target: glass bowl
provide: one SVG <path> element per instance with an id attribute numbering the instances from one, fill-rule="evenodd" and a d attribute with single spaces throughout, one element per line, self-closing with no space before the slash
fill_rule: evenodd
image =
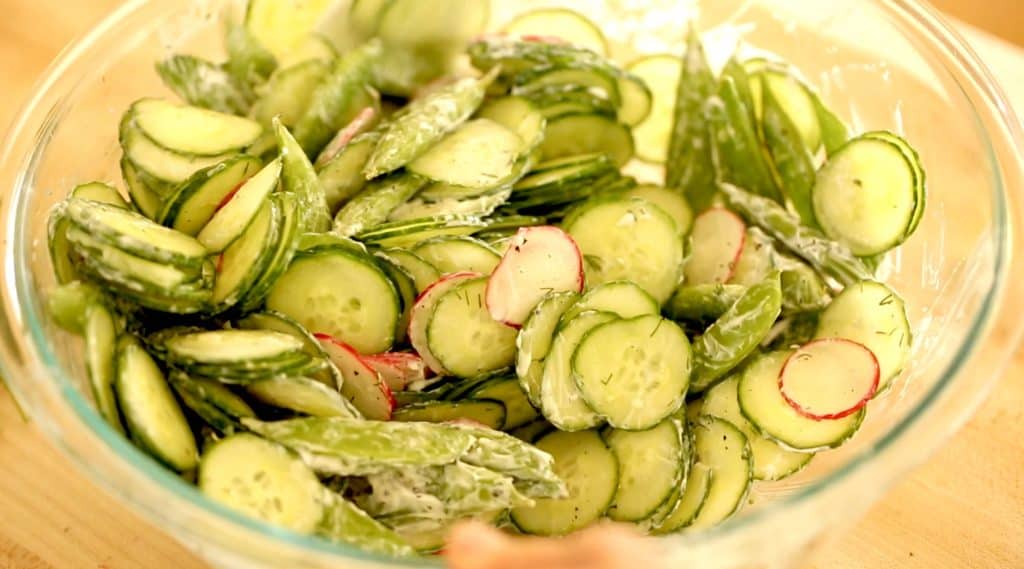
<path id="1" fill-rule="evenodd" d="M 512 13 L 540 5 L 566 5 L 601 21 L 620 60 L 647 53 L 680 52 L 687 20 L 697 18 L 714 60 L 722 60 L 740 39 L 790 60 L 820 89 L 825 101 L 859 129 L 890 129 L 904 134 L 919 150 L 929 178 L 928 211 L 916 235 L 883 265 L 890 281 L 906 298 L 915 335 L 912 364 L 887 394 L 872 402 L 865 427 L 848 446 L 818 456 L 804 472 L 781 483 L 758 483 L 743 514 L 710 531 L 659 539 L 666 561 L 706 569 L 795 567 L 819 545 L 848 527 L 902 475 L 921 462 L 962 425 L 1001 374 L 1021 332 L 1021 299 L 1008 293 L 1008 283 L 1024 282 L 1024 265 L 1010 253 L 1021 241 L 1021 129 L 999 90 L 970 49 L 929 8 L 913 0 L 771 1 L 615 0 L 531 1 L 495 0 L 491 27 L 499 27 Z M 3 230 L 1 347 L 4 375 L 34 420 L 79 468 L 120 499 L 218 567 L 378 567 L 433 565 L 438 561 L 394 561 L 289 532 L 242 517 L 205 499 L 196 489 L 137 450 L 102 421 L 85 395 L 80 342 L 58 329 L 45 310 L 46 292 L 55 285 L 47 253 L 46 222 L 48 210 L 77 182 L 93 179 L 119 180 L 116 130 L 120 113 L 136 98 L 167 93 L 153 71 L 153 63 L 173 49 L 211 56 L 220 52 L 222 1 L 131 0 L 56 59 L 10 131 L 0 165 L 1 183 L 11 191 L 0 200 Z"/>

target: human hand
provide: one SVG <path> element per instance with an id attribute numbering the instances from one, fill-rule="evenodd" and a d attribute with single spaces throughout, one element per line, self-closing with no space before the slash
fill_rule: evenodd
<path id="1" fill-rule="evenodd" d="M 630 527 L 614 524 L 601 524 L 560 539 L 511 536 L 483 523 L 467 522 L 454 528 L 449 537 L 444 554 L 450 569 L 637 569 L 663 569 L 667 567 L 656 540 L 641 535 Z"/>

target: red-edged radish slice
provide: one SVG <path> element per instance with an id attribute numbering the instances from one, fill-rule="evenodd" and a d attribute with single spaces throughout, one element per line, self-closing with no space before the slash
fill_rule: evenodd
<path id="1" fill-rule="evenodd" d="M 344 382 L 340 389 L 341 394 L 350 401 L 367 419 L 383 421 L 389 420 L 397 404 L 390 389 L 377 372 L 363 360 L 361 355 L 353 348 L 347 344 L 326 334 L 316 333 L 314 335 L 330 359 L 342 374 Z"/>
<path id="2" fill-rule="evenodd" d="M 569 234 L 554 226 L 535 226 L 521 229 L 513 236 L 501 261 L 488 280 L 485 299 L 488 311 L 492 318 L 509 326 L 520 327 L 543 297 L 550 292 L 572 291 L 581 292 L 584 287 L 584 272 L 582 255 L 576 243 Z"/>
<path id="3" fill-rule="evenodd" d="M 420 356 L 410 353 L 384 353 L 375 355 L 362 357 L 363 361 L 375 370 L 383 379 L 392 391 L 403 391 L 409 385 L 415 382 L 420 382 L 426 380 L 426 365 Z"/>
<path id="4" fill-rule="evenodd" d="M 240 182 L 224 196 L 218 204 L 215 209 L 215 213 L 220 211 L 224 207 L 233 199 L 247 179 Z"/>
<path id="5" fill-rule="evenodd" d="M 376 124 L 378 112 L 374 107 L 366 107 L 356 115 L 354 119 L 339 131 L 327 146 L 321 152 L 316 161 L 317 167 L 322 166 L 334 159 L 348 144 L 352 139 L 361 134 L 368 131 Z"/>
<path id="6" fill-rule="evenodd" d="M 685 283 L 690 284 L 704 284 L 725 283 L 730 279 L 743 250 L 746 237 L 746 225 L 735 213 L 723 208 L 715 207 L 705 211 L 695 219 L 691 233 L 691 255 L 684 267 Z"/>
<path id="7" fill-rule="evenodd" d="M 526 35 L 521 35 L 520 40 L 527 42 L 551 44 L 568 44 L 569 42 L 562 38 L 557 36 L 549 35 L 528 34 Z"/>
<path id="8" fill-rule="evenodd" d="M 844 418 L 860 410 L 872 399 L 878 389 L 880 378 L 880 369 L 875 355 L 863 345 L 850 340 L 837 338 L 826 338 L 812 341 L 801 347 L 788 357 L 779 374 L 778 384 L 782 396 L 791 407 L 805 417 L 816 420 L 831 420 Z"/>
<path id="9" fill-rule="evenodd" d="M 448 375 L 447 371 L 437 358 L 430 352 L 427 340 L 427 330 L 437 299 L 457 284 L 465 280 L 482 276 L 478 273 L 472 272 L 459 272 L 446 275 L 425 289 L 417 298 L 411 311 L 409 327 L 407 336 L 413 347 L 429 368 L 439 375 Z"/>

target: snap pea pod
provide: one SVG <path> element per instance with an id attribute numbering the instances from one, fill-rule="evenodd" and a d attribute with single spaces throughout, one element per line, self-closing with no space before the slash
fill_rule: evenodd
<path id="1" fill-rule="evenodd" d="M 782 198 L 755 128 L 751 110 L 745 104 L 738 83 L 730 76 L 723 76 L 718 87 L 718 101 L 708 106 L 708 113 L 713 144 L 712 150 L 719 181 L 735 184 L 761 196 L 780 202 Z"/>
<path id="2" fill-rule="evenodd" d="M 224 386 L 214 381 L 189 378 L 185 373 L 175 371 L 169 375 L 168 380 L 185 405 L 216 431 L 223 434 L 231 434 L 240 429 L 239 418 L 256 416 L 247 403 Z"/>
<path id="3" fill-rule="evenodd" d="M 378 144 L 363 170 L 365 178 L 371 179 L 401 168 L 418 157 L 471 116 L 483 102 L 487 88 L 495 78 L 493 73 L 478 80 L 472 78 L 462 79 L 415 100 L 392 117 Z"/>
<path id="4" fill-rule="evenodd" d="M 545 498 L 565 496 L 566 488 L 563 481 L 558 477 L 553 468 L 554 462 L 550 455 L 508 434 L 490 429 L 460 425 L 452 425 L 457 429 L 470 434 L 475 438 L 475 443 L 461 459 L 466 463 L 487 468 L 514 478 L 516 482 L 516 487 L 528 497 Z"/>
<path id="5" fill-rule="evenodd" d="M 475 438 L 470 432 L 439 424 L 419 423 L 377 422 L 335 417 L 327 418 L 312 417 L 272 422 L 263 422 L 251 419 L 242 419 L 243 425 L 254 432 L 287 446 L 298 452 L 311 467 L 320 472 L 348 476 L 368 475 L 391 469 L 436 466 L 453 463 L 468 452 L 475 443 Z"/>
<path id="6" fill-rule="evenodd" d="M 392 530 L 379 522 L 362 510 L 333 491 L 324 488 L 324 514 L 316 530 L 316 534 L 333 542 L 347 544 L 372 552 L 399 557 L 407 557 L 415 555 L 415 551 Z"/>
<path id="7" fill-rule="evenodd" d="M 801 225 L 798 218 L 777 203 L 767 198 L 755 195 L 730 184 L 720 184 L 721 191 L 725 196 L 731 208 L 751 223 L 758 226 L 796 255 L 804 259 L 819 272 L 834 279 L 844 286 L 872 278 L 872 272 L 865 263 L 844 246 L 827 238 L 818 231 Z"/>
<path id="8" fill-rule="evenodd" d="M 331 220 L 326 198 L 316 173 L 309 159 L 297 141 L 283 124 L 275 117 L 273 124 L 282 161 L 281 179 L 284 190 L 293 194 L 297 202 L 299 214 L 299 233 L 324 233 L 330 228 Z"/>
<path id="9" fill-rule="evenodd" d="M 698 338 L 693 342 L 694 364 L 691 390 L 701 392 L 710 387 L 742 362 L 760 343 L 771 330 L 781 311 L 781 292 L 779 275 L 775 273 L 763 282 L 750 287 L 743 296 Z"/>
<path id="10" fill-rule="evenodd" d="M 747 238 L 757 243 L 759 248 L 767 254 L 771 266 L 780 271 L 782 294 L 782 306 L 783 314 L 789 314 L 821 310 L 830 303 L 829 292 L 824 282 L 815 270 L 801 260 L 779 252 L 775 246 L 774 240 L 757 226 L 748 229 Z"/>
<path id="11" fill-rule="evenodd" d="M 248 111 L 251 104 L 230 73 L 221 67 L 208 61 L 189 55 L 175 55 L 155 64 L 157 72 L 167 87 L 189 104 L 224 113 L 243 115 Z"/>
<path id="12" fill-rule="evenodd" d="M 512 41 L 491 36 L 479 39 L 471 43 L 467 49 L 471 62 L 479 70 L 489 70 L 500 65 L 502 78 L 511 77 L 541 69 L 573 68 L 588 67 L 617 73 L 613 66 L 605 59 L 593 51 L 569 44 L 527 41 Z"/>
<path id="13" fill-rule="evenodd" d="M 229 22 L 226 27 L 225 34 L 225 42 L 228 58 L 225 68 L 245 94 L 251 98 L 255 87 L 264 84 L 278 66 L 277 61 L 273 54 L 262 45 L 249 31 L 246 27 L 234 22 Z"/>
<path id="14" fill-rule="evenodd" d="M 732 284 L 710 283 L 711 284 L 683 285 L 678 287 L 663 309 L 664 313 L 669 317 L 676 320 L 696 321 L 697 322 L 716 319 L 720 317 L 740 299 L 748 288 L 741 285 Z"/>
<path id="15" fill-rule="evenodd" d="M 405 525 L 413 522 L 435 520 L 449 520 L 476 515 L 495 510 L 506 510 L 514 507 L 534 505 L 534 501 L 521 494 L 514 486 L 512 478 L 484 468 L 459 462 L 449 465 L 422 469 L 388 471 L 369 476 L 367 480 L 373 489 L 372 493 L 359 499 L 363 508 L 376 518 L 385 518 L 397 525 Z"/>
<path id="16" fill-rule="evenodd" d="M 339 58 L 314 91 L 305 112 L 295 125 L 294 136 L 309 157 L 316 157 L 322 148 L 328 144 L 337 131 L 346 125 L 363 109 L 372 104 L 373 100 L 366 86 L 373 66 L 381 51 L 380 42 L 373 40 Z"/>
<path id="17" fill-rule="evenodd" d="M 762 90 L 762 125 L 766 144 L 773 159 L 783 193 L 800 217 L 802 223 L 808 227 L 818 228 L 812 206 L 811 193 L 816 177 L 812 154 L 801 136 L 799 131 L 781 106 L 771 88 L 766 85 Z"/>
<path id="18" fill-rule="evenodd" d="M 398 173 L 372 182 L 355 196 L 339 210 L 334 222 L 334 232 L 347 236 L 357 235 L 386 221 L 391 213 L 404 204 L 426 185 L 427 180 L 416 175 L 404 173 Z"/>
<path id="19" fill-rule="evenodd" d="M 736 87 L 737 92 L 739 96 L 739 101 L 747 111 L 756 134 L 760 125 L 757 122 L 756 104 L 751 84 L 751 79 L 745 67 L 734 56 L 727 61 L 721 72 L 721 78 L 728 77 L 732 79 Z"/>
<path id="20" fill-rule="evenodd" d="M 715 184 L 715 172 L 713 167 L 706 104 L 715 91 L 715 80 L 706 58 L 698 32 L 692 25 L 687 36 L 687 46 L 677 90 L 676 104 L 666 166 L 666 186 L 681 189 L 694 210 L 699 212 L 709 207 L 717 191 Z"/>
<path id="21" fill-rule="evenodd" d="M 848 127 L 841 119 L 825 106 L 819 95 L 813 93 L 813 99 L 818 120 L 820 125 L 822 141 L 828 156 L 832 156 L 850 140 L 850 133 Z"/>

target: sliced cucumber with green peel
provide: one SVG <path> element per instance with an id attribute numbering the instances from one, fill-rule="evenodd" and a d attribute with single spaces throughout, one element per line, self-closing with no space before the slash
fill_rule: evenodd
<path id="1" fill-rule="evenodd" d="M 198 464 L 198 453 L 194 436 L 164 376 L 152 358 L 134 338 L 124 337 L 118 343 L 115 388 L 117 399 L 130 435 L 159 461 L 179 472 L 191 470 Z"/>
<path id="2" fill-rule="evenodd" d="M 437 237 L 419 243 L 412 251 L 418 256 L 437 269 L 441 275 L 466 271 L 484 274 L 490 274 L 502 259 L 489 245 L 470 237 Z"/>
<path id="3" fill-rule="evenodd" d="M 547 126 L 544 140 L 539 147 L 544 160 L 548 160 L 590 153 L 601 153 L 607 155 L 615 165 L 621 167 L 632 158 L 634 151 L 633 137 L 628 127 L 612 118 L 597 114 L 579 114 L 577 115 L 565 115 L 550 121 Z"/>
<path id="4" fill-rule="evenodd" d="M 760 480 L 780 480 L 796 473 L 806 466 L 814 454 L 795 452 L 784 448 L 774 441 L 761 436 L 744 416 L 739 405 L 738 396 L 739 376 L 735 375 L 709 389 L 703 399 L 701 414 L 717 417 L 728 421 L 745 435 L 750 446 L 754 478 Z"/>
<path id="5" fill-rule="evenodd" d="M 70 197 L 99 202 L 104 203 L 124 209 L 129 209 L 128 205 L 117 189 L 103 182 L 88 182 L 90 183 L 80 184 L 71 191 Z"/>
<path id="6" fill-rule="evenodd" d="M 140 171 L 163 183 L 176 184 L 183 182 L 197 171 L 221 162 L 234 152 L 211 156 L 192 156 L 165 149 L 148 138 L 134 123 L 130 111 L 124 118 L 120 131 L 120 142 L 126 158 L 132 162 Z"/>
<path id="7" fill-rule="evenodd" d="M 160 223 L 188 235 L 195 236 L 204 228 L 220 207 L 224 206 L 244 182 L 261 170 L 261 162 L 252 156 L 238 155 L 216 165 L 199 171 L 182 183 L 163 205 L 158 216 Z"/>
<path id="8" fill-rule="evenodd" d="M 541 388 L 544 366 L 543 362 L 550 350 L 556 330 L 564 312 L 579 299 L 578 293 L 571 291 L 551 291 L 536 306 L 517 336 L 516 342 L 517 352 L 515 369 L 522 389 L 535 408 L 541 407 Z"/>
<path id="9" fill-rule="evenodd" d="M 520 153 L 524 154 L 536 148 L 543 141 L 546 122 L 544 116 L 529 100 L 521 97 L 506 97 L 485 102 L 477 112 L 478 117 L 491 120 L 503 126 L 517 135 L 521 140 Z"/>
<path id="10" fill-rule="evenodd" d="M 685 485 L 682 489 L 669 516 L 653 528 L 653 534 L 662 535 L 681 530 L 691 525 L 698 516 L 706 503 L 710 493 L 711 485 L 714 479 L 714 474 L 711 468 L 700 462 L 696 462 L 690 467 Z"/>
<path id="11" fill-rule="evenodd" d="M 571 44 L 591 50 L 600 55 L 607 55 L 608 49 L 607 42 L 599 27 L 592 21 L 585 16 L 575 11 L 562 8 L 543 8 L 524 13 L 517 16 L 503 27 L 503 31 L 508 34 L 522 37 L 539 36 L 557 37 Z"/>
<path id="12" fill-rule="evenodd" d="M 496 186 L 513 174 L 515 163 L 522 151 L 523 141 L 516 133 L 498 123 L 488 119 L 474 119 L 463 124 L 406 166 L 409 171 L 434 181 L 458 186 L 479 188 Z"/>
<path id="13" fill-rule="evenodd" d="M 475 218 L 466 216 L 435 217 L 384 223 L 355 236 L 363 242 L 385 248 L 396 247 L 410 247 L 432 238 L 446 236 L 461 236 L 470 235 L 479 231 L 486 226 L 485 222 Z"/>
<path id="14" fill-rule="evenodd" d="M 212 302 L 223 310 L 232 307 L 242 300 L 259 279 L 273 259 L 281 234 L 283 222 L 281 218 L 282 214 L 277 204 L 268 202 L 264 204 L 243 234 L 230 246 L 226 249 L 218 259 L 218 272 L 213 289 Z"/>
<path id="15" fill-rule="evenodd" d="M 647 84 L 651 91 L 653 100 L 650 112 L 645 120 L 634 126 L 633 133 L 636 145 L 636 153 L 640 159 L 656 163 L 664 163 L 668 156 L 669 141 L 672 134 L 673 118 L 676 100 L 676 86 L 679 81 L 679 76 L 682 63 L 678 57 L 671 55 L 655 55 L 638 59 L 627 66 L 628 70 Z"/>
<path id="16" fill-rule="evenodd" d="M 318 59 L 312 59 L 307 61 L 277 70 L 260 90 L 261 96 L 253 105 L 252 116 L 265 127 L 270 127 L 274 117 L 279 117 L 282 123 L 291 128 L 295 126 L 301 118 L 311 99 L 314 91 L 329 71 L 328 63 Z"/>
<path id="17" fill-rule="evenodd" d="M 281 173 L 281 161 L 273 161 L 242 185 L 236 193 L 229 197 L 227 203 L 218 209 L 197 235 L 196 239 L 210 251 L 216 253 L 224 250 L 243 234 L 256 215 L 266 202 L 267 197 L 277 188 Z"/>
<path id="18" fill-rule="evenodd" d="M 498 378 L 489 381 L 469 392 L 468 398 L 478 400 L 492 400 L 501 402 L 504 406 L 506 413 L 505 419 L 501 427 L 502 430 L 509 431 L 520 427 L 537 419 L 539 414 L 529 401 L 516 378 Z"/>
<path id="19" fill-rule="evenodd" d="M 231 436 L 219 441 L 206 450 L 199 465 L 198 484 L 200 490 L 212 500 L 250 517 L 300 533 L 313 533 L 324 514 L 323 497 L 324 490 L 313 471 L 296 455 L 284 447 L 254 435 L 245 433 Z"/>
<path id="20" fill-rule="evenodd" d="M 602 517 L 613 502 L 618 486 L 618 468 L 616 456 L 606 445 L 597 432 L 589 430 L 572 433 L 554 432 L 540 438 L 535 444 L 537 448 L 552 455 L 554 459 L 554 470 L 565 482 L 568 487 L 568 497 L 559 499 L 539 499 L 533 508 L 516 508 L 511 511 L 512 520 L 520 530 L 531 534 L 549 536 L 564 535 L 592 524 Z"/>
<path id="21" fill-rule="evenodd" d="M 86 366 L 93 399 L 101 415 L 108 424 L 119 432 L 124 432 L 114 390 L 116 378 L 118 324 L 110 310 L 97 301 L 85 306 L 82 333 L 85 340 Z"/>
<path id="22" fill-rule="evenodd" d="M 691 365 L 691 352 L 689 342 L 682 330 L 673 322 L 656 315 L 647 315 L 634 318 L 607 322 L 592 329 L 583 336 L 572 356 L 572 376 L 586 404 L 615 428 L 636 431 L 649 429 L 675 413 L 682 406 L 688 389 Z"/>
<path id="23" fill-rule="evenodd" d="M 333 0 L 251 0 L 248 4 L 245 20 L 245 24 L 250 33 L 279 60 L 286 56 L 293 50 L 300 46 L 333 4 Z"/>
<path id="24" fill-rule="evenodd" d="M 432 284 L 441 278 L 441 274 L 439 270 L 415 252 L 401 249 L 388 249 L 375 254 L 386 259 L 407 272 L 413 279 L 418 293 L 422 293 Z"/>
<path id="25" fill-rule="evenodd" d="M 640 185 L 626 192 L 625 196 L 643 199 L 662 209 L 675 221 L 679 234 L 684 237 L 689 234 L 694 220 L 694 214 L 688 203 L 681 192 L 660 186 L 652 185 Z"/>
<path id="26" fill-rule="evenodd" d="M 917 168 L 900 146 L 878 137 L 866 135 L 851 141 L 831 157 L 819 172 L 812 196 L 815 216 L 828 236 L 848 246 L 853 253 L 859 256 L 869 256 L 885 252 L 901 244 L 912 232 L 919 199 L 924 199 L 918 191 Z"/>
<path id="27" fill-rule="evenodd" d="M 840 446 L 855 434 L 865 417 L 865 408 L 843 419 L 819 421 L 803 416 L 787 403 L 779 388 L 779 375 L 790 352 L 773 352 L 758 357 L 745 368 L 738 385 L 738 401 L 743 414 L 762 435 L 781 444 L 785 448 L 806 452 L 814 452 Z"/>
<path id="28" fill-rule="evenodd" d="M 516 330 L 493 320 L 488 312 L 484 299 L 487 279 L 482 277 L 468 280 L 458 284 L 438 298 L 426 330 L 427 341 L 430 351 L 443 367 L 452 374 L 462 377 L 472 377 L 509 366 L 514 362 Z"/>
<path id="29" fill-rule="evenodd" d="M 296 377 L 278 377 L 254 382 L 246 385 L 245 390 L 250 396 L 262 403 L 312 416 L 325 417 L 340 417 L 359 418 L 360 414 L 337 390 L 313 379 Z"/>
<path id="30" fill-rule="evenodd" d="M 132 104 L 131 111 L 135 124 L 143 134 L 156 144 L 168 150 L 188 155 L 207 156 L 217 156 L 244 148 L 256 141 L 263 133 L 263 128 L 257 123 L 245 118 L 200 108 L 173 103 L 162 99 L 144 99 Z"/>
<path id="31" fill-rule="evenodd" d="M 318 177 L 330 211 L 335 214 L 346 202 L 361 191 L 367 182 L 362 174 L 362 170 L 373 151 L 379 138 L 379 133 L 368 133 L 354 139 L 349 143 L 331 160 L 318 169 Z"/>
<path id="32" fill-rule="evenodd" d="M 361 353 L 373 354 L 388 351 L 394 340 L 395 328 L 401 313 L 398 294 L 392 282 L 371 258 L 338 249 L 332 249 L 298 257 L 273 285 L 266 299 L 266 308 L 279 312 L 294 319 L 314 333 L 326 333 L 353 346 Z M 336 285 L 342 282 L 347 283 L 343 289 Z"/>
<path id="33" fill-rule="evenodd" d="M 562 431 L 578 431 L 595 427 L 603 423 L 603 418 L 588 405 L 574 378 L 573 361 L 574 355 L 587 333 L 603 324 L 616 320 L 617 316 L 611 313 L 589 311 L 580 314 L 559 329 L 544 360 L 541 382 L 540 399 L 542 412 L 546 419 Z"/>
<path id="34" fill-rule="evenodd" d="M 158 220 L 163 206 L 163 199 L 160 193 L 152 188 L 143 178 L 138 168 L 126 156 L 121 159 L 121 168 L 130 201 L 137 211 L 152 220 Z"/>
<path id="35" fill-rule="evenodd" d="M 752 478 L 752 469 L 749 444 L 742 432 L 730 423 L 720 418 L 707 417 L 699 421 L 694 427 L 695 456 L 697 461 L 710 467 L 712 477 L 705 500 L 698 513 L 687 527 L 691 530 L 705 529 L 726 520 L 739 510 L 750 489 Z"/>
<path id="36" fill-rule="evenodd" d="M 570 308 L 566 310 L 561 318 L 563 324 L 571 320 L 581 313 L 590 310 L 613 313 L 621 318 L 628 319 L 646 315 L 655 315 L 659 313 L 659 306 L 657 301 L 649 294 L 631 281 L 622 280 L 603 283 L 593 287 L 574 303 Z"/>
<path id="37" fill-rule="evenodd" d="M 680 281 L 683 261 L 683 242 L 679 239 L 675 222 L 662 210 L 642 200 L 622 199 L 605 199 L 587 203 L 571 213 L 563 222 L 563 227 L 574 238 L 583 254 L 588 284 L 594 285 L 616 280 L 629 280 L 639 285 L 660 304 L 667 300 Z"/>
<path id="38" fill-rule="evenodd" d="M 857 342 L 868 348 L 877 358 L 880 371 L 879 393 L 884 392 L 907 364 L 913 340 L 905 303 L 897 293 L 885 284 L 872 281 L 867 281 L 848 286 L 820 315 L 814 338 L 841 338 Z"/>
<path id="39" fill-rule="evenodd" d="M 614 429 L 604 434 L 604 439 L 611 450 L 615 453 L 619 467 L 618 486 L 614 500 L 608 510 L 608 516 L 615 521 L 638 521 L 647 518 L 672 497 L 682 483 L 688 466 L 684 444 L 685 431 L 681 422 L 670 418 L 647 430 L 641 431 L 626 431 Z"/>

